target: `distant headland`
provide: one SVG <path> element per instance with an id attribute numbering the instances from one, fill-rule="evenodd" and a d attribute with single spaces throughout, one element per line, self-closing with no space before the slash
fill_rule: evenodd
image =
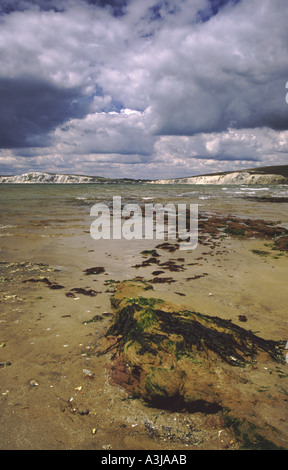
<path id="1" fill-rule="evenodd" d="M 251 185 L 255 184 L 260 185 L 267 185 L 288 184 L 288 165 L 282 165 L 278 166 L 270 166 L 248 169 L 207 174 L 195 176 L 169 179 L 158 179 L 152 180 L 125 178 L 110 178 L 95 176 L 68 174 L 62 174 L 43 172 L 30 172 L 19 175 L 14 175 L 0 176 L 0 184 L 31 184 L 35 183 L 52 184 L 139 184 L 143 183 L 156 184 L 197 184 L 238 185 L 240 184 Z"/>
<path id="2" fill-rule="evenodd" d="M 68 174 L 62 174 L 43 172 L 30 172 L 19 175 L 0 176 L 0 183 L 13 184 L 37 184 L 41 183 L 46 184 L 95 184 L 103 183 L 108 184 L 133 184 L 141 182 L 141 180 L 132 179 L 128 178 L 116 179 L 108 178 L 97 176 L 80 175 Z"/>
<path id="3" fill-rule="evenodd" d="M 240 170 L 236 171 L 223 172 L 187 177 L 169 179 L 165 179 L 150 181 L 154 184 L 203 184 L 226 185 L 237 185 L 241 184 L 250 185 L 267 185 L 288 184 L 288 165 L 283 165 L 279 166 L 271 166 Z"/>

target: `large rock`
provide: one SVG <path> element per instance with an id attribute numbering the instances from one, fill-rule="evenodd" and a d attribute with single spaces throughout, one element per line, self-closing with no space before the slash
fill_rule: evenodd
<path id="1" fill-rule="evenodd" d="M 151 405 L 172 410 L 180 410 L 185 409 L 191 412 L 199 411 L 211 413 L 226 409 L 233 412 L 233 416 L 240 420 L 256 415 L 256 426 L 264 426 L 265 417 L 262 411 L 263 406 L 273 409 L 285 400 L 285 396 L 279 392 L 276 385 L 272 387 L 268 397 L 259 393 L 271 380 L 271 376 L 278 367 L 286 367 L 284 356 L 285 341 L 266 340 L 228 320 L 201 314 L 150 296 L 152 290 L 147 290 L 147 284 L 136 281 L 126 281 L 120 283 L 112 299 L 115 312 L 111 325 L 106 333 L 101 352 L 112 354 L 109 370 L 110 383 L 122 387 L 135 397 L 140 397 Z M 281 413 L 274 421 L 281 418 Z"/>

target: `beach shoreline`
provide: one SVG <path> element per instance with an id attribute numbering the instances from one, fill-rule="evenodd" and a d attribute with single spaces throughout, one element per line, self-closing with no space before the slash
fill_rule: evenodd
<path id="1" fill-rule="evenodd" d="M 93 240 L 88 230 L 67 224 L 62 235 L 48 227 L 43 233 L 23 231 L 1 237 L 1 335 L 0 362 L 5 364 L 0 368 L 1 380 L 0 400 L 1 414 L 1 449 L 150 450 L 239 449 L 243 444 L 231 426 L 227 427 L 220 412 L 211 414 L 197 412 L 193 413 L 153 408 L 140 399 L 131 399 L 124 389 L 110 384 L 108 371 L 112 356 L 98 356 L 97 350 L 111 322 L 113 312 L 111 300 L 119 281 L 143 279 L 151 284 L 151 295 L 207 315 L 215 315 L 253 331 L 268 340 L 287 340 L 287 301 L 286 284 L 288 264 L 287 253 L 273 250 L 269 239 L 202 232 L 205 237 L 195 250 L 182 250 L 168 251 L 159 247 L 159 240 Z M 263 405 L 267 427 L 280 429 L 276 445 L 288 449 L 288 437 L 284 427 L 287 416 L 287 364 L 279 366 L 282 372 L 267 374 L 267 385 L 259 393 L 257 411 Z M 148 256 L 143 251 L 157 250 L 160 256 L 156 262 L 147 263 Z M 271 394 L 279 401 L 279 407 L 269 408 L 264 396 Z M 104 268 L 89 275 L 84 271 L 93 267 Z M 221 217 L 227 217 L 224 211 Z"/>

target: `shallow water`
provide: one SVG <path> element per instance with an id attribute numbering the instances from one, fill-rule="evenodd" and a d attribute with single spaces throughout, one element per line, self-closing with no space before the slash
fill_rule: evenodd
<path id="1" fill-rule="evenodd" d="M 170 185 L 86 185 L 0 185 L 0 343 L 6 343 L 0 350 L 0 362 L 11 362 L 10 366 L 1 368 L 0 405 L 0 449 L 110 449 L 152 449 L 237 448 L 233 436 L 223 429 L 223 424 L 219 416 L 205 417 L 199 414 L 175 414 L 151 409 L 137 401 L 128 400 L 121 390 L 111 387 L 107 382 L 105 357 L 99 360 L 92 352 L 109 325 L 109 317 L 103 314 L 111 312 L 110 298 L 112 291 L 110 280 L 134 279 L 138 275 L 150 280 L 156 265 L 135 268 L 144 261 L 140 251 L 153 249 L 158 240 L 93 240 L 90 234 L 91 217 L 90 210 L 94 203 L 102 202 L 111 207 L 114 196 L 121 196 L 123 204 L 132 203 L 142 205 L 146 203 L 198 204 L 200 212 L 226 214 L 275 221 L 288 226 L 288 203 L 267 202 L 263 197 L 283 198 L 288 196 L 288 188 L 284 186 L 270 187 Z M 268 339 L 287 340 L 287 276 L 288 270 L 287 255 L 274 259 L 272 251 L 265 257 L 256 256 L 251 250 L 266 249 L 264 241 L 232 239 L 228 237 L 193 250 L 170 253 L 159 250 L 162 262 L 185 257 L 184 271 L 166 272 L 162 276 L 172 276 L 174 283 L 153 284 L 153 295 L 183 305 L 207 315 L 217 315 L 243 326 L 239 319 L 241 315 L 247 318 L 247 328 Z M 275 372 L 271 375 L 268 368 L 262 379 L 270 393 L 282 393 L 279 407 L 268 409 L 266 404 L 260 406 L 263 393 L 258 397 L 259 406 L 272 427 L 288 417 L 283 378 L 274 386 Z M 94 297 L 78 294 L 74 298 L 65 296 L 75 288 L 92 289 L 98 293 Z M 86 276 L 84 270 L 93 266 L 104 266 L 104 272 L 94 276 Z M 53 290 L 43 282 L 43 277 L 63 287 Z M 96 315 L 102 317 L 100 322 L 84 323 Z M 82 371 L 92 370 L 92 381 Z M 288 448 L 288 436 L 283 441 Z M 187 434 L 187 425 L 192 431 Z"/>
<path id="2" fill-rule="evenodd" d="M 68 185 L 56 184 L 52 185 L 38 184 L 16 184 L 14 185 L 0 185 L 0 236 L 11 236 L 17 232 L 34 233 L 45 236 L 48 228 L 56 234 L 63 234 L 67 228 L 89 230 L 91 222 L 90 209 L 95 203 L 103 203 L 111 207 L 113 202 L 113 196 L 121 196 L 122 205 L 132 203 L 142 205 L 147 204 L 161 203 L 164 207 L 167 203 L 176 204 L 197 204 L 200 212 L 213 212 L 236 215 L 241 214 L 257 218 L 278 218 L 284 223 L 288 223 L 288 202 L 267 202 L 265 198 L 270 197 L 275 201 L 280 198 L 288 197 L 288 187 L 282 185 L 269 187 L 249 186 L 187 185 L 168 185 L 134 184 L 124 185 L 90 184 Z"/>

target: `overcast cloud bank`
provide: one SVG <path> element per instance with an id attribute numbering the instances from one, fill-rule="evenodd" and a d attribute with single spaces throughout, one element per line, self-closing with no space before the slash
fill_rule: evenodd
<path id="1" fill-rule="evenodd" d="M 286 100 L 288 31 L 287 27 L 288 5 L 287 0 L 125 0 L 40 0 L 6 0 L 0 5 L 0 49 L 1 59 L 0 82 L 0 174 L 20 174 L 27 171 L 43 171 L 137 178 L 169 178 L 251 167 L 287 163 L 288 151 L 288 107 Z"/>

